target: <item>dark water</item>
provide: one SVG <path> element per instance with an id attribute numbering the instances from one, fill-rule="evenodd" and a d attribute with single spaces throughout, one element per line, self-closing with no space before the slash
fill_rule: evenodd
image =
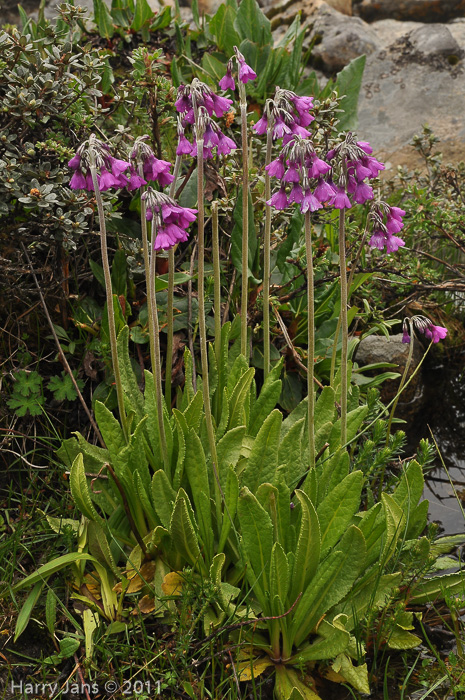
<path id="1" fill-rule="evenodd" d="M 424 496 L 430 503 L 430 521 L 439 521 L 445 534 L 465 533 L 465 521 L 461 508 L 465 509 L 465 357 L 462 366 L 449 365 L 430 368 L 424 373 L 425 381 L 426 400 L 424 406 L 416 417 L 412 428 L 407 430 L 409 441 L 414 446 L 422 436 L 432 441 L 433 434 L 440 451 L 445 468 L 441 465 L 441 460 L 438 456 L 435 462 L 435 468 L 427 472 Z"/>

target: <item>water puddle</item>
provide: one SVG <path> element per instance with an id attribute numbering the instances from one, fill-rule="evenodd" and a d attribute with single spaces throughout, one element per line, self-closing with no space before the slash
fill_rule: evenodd
<path id="1" fill-rule="evenodd" d="M 440 458 L 436 459 L 434 469 L 427 472 L 424 493 L 424 497 L 430 501 L 430 520 L 439 522 L 445 535 L 465 532 L 465 521 L 461 508 L 465 509 L 465 375 L 460 367 L 442 366 L 425 370 L 427 398 L 424 406 L 416 417 L 412 428 L 407 431 L 409 442 L 416 445 L 422 437 L 431 439 L 431 430 L 441 453 L 446 469 L 442 466 Z"/>

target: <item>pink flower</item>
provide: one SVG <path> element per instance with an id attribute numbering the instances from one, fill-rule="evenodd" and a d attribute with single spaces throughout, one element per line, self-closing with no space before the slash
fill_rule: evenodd
<path id="1" fill-rule="evenodd" d="M 228 65 L 226 74 L 219 82 L 219 87 L 223 90 L 232 89 L 230 90 L 235 90 L 235 83 L 231 70 Z"/>
<path id="2" fill-rule="evenodd" d="M 280 189 L 272 195 L 271 199 L 267 201 L 268 205 L 272 206 L 278 210 L 282 210 L 286 208 L 288 204 L 288 198 L 285 190 L 285 186 L 283 184 Z"/>
<path id="3" fill-rule="evenodd" d="M 270 164 L 265 167 L 271 177 L 275 177 L 279 179 L 283 178 L 285 170 L 283 162 L 281 157 L 270 162 Z"/>
<path id="4" fill-rule="evenodd" d="M 446 337 L 448 330 L 444 327 L 438 326 L 431 324 L 429 328 L 425 329 L 424 333 L 427 338 L 432 340 L 433 343 L 437 343 Z"/>
<path id="5" fill-rule="evenodd" d="M 306 190 L 302 201 L 301 210 L 303 214 L 308 211 L 313 212 L 323 207 L 318 199 L 314 195 L 310 190 Z"/>
<path id="6" fill-rule="evenodd" d="M 239 77 L 240 81 L 245 84 L 248 82 L 257 78 L 257 75 L 253 69 L 247 64 L 246 64 L 245 60 L 240 60 Z"/>
<path id="7" fill-rule="evenodd" d="M 335 188 L 335 193 L 333 197 L 329 200 L 329 204 L 333 206 L 337 209 L 351 208 L 351 204 L 349 199 L 344 189 L 344 188 L 337 186 Z"/>

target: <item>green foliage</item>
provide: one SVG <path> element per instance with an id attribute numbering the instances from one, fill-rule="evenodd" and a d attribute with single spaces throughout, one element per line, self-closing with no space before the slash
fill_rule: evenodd
<path id="1" fill-rule="evenodd" d="M 63 371 L 60 377 L 56 376 L 52 377 L 46 387 L 54 394 L 54 399 L 60 401 L 65 400 L 72 401 L 77 398 L 77 393 L 71 378 L 67 373 Z M 82 380 L 78 379 L 76 381 L 79 389 L 83 389 L 84 383 Z"/>

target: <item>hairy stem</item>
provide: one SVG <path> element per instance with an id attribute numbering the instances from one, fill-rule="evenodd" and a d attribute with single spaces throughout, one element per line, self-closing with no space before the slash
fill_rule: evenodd
<path id="1" fill-rule="evenodd" d="M 218 385 L 215 393 L 214 410 L 216 420 L 218 421 L 221 409 L 221 405 L 223 377 L 221 342 L 221 330 L 222 326 L 221 313 L 221 277 L 219 247 L 219 231 L 218 208 L 218 202 L 214 201 L 211 208 L 212 212 L 212 237 L 213 259 L 214 285 L 214 312 L 215 334 L 215 355 L 217 364 L 218 380 Z"/>
<path id="2" fill-rule="evenodd" d="M 270 288 L 270 255 L 271 233 L 271 208 L 267 203 L 271 197 L 271 177 L 265 168 L 265 217 L 264 240 L 263 307 L 263 331 L 264 353 L 264 379 L 266 379 L 270 370 Z M 270 164 L 272 155 L 272 125 L 270 119 L 267 131 L 266 156 L 266 166 Z"/>
<path id="3" fill-rule="evenodd" d="M 347 385 L 348 341 L 348 325 L 347 306 L 348 302 L 347 283 L 346 261 L 345 240 L 345 209 L 341 209 L 339 213 L 339 252 L 340 274 L 340 313 L 342 333 L 341 364 L 341 445 L 345 445 L 347 441 L 347 393 L 348 389 Z"/>
<path id="4" fill-rule="evenodd" d="M 175 247 L 171 247 L 168 252 L 168 273 L 167 306 L 167 344 L 165 374 L 165 400 L 169 412 L 171 412 L 171 394 L 172 372 L 173 340 L 174 330 L 173 331 L 174 321 L 173 313 L 174 311 L 174 297 Z M 177 155 L 173 173 L 174 179 L 170 186 L 169 196 L 173 198 L 175 194 L 176 184 L 178 178 L 182 156 Z"/>
<path id="5" fill-rule="evenodd" d="M 127 442 L 128 439 L 127 424 L 126 414 L 124 404 L 124 396 L 117 349 L 117 341 L 114 312 L 111 276 L 108 254 L 107 239 L 105 219 L 103 204 L 97 178 L 97 171 L 94 162 L 95 155 L 92 147 L 90 147 L 90 154 L 92 161 L 90 169 L 98 211 L 102 260 L 105 284 L 110 345 L 117 397 L 118 407 L 122 429 Z"/>
<path id="6" fill-rule="evenodd" d="M 168 456 L 163 413 L 163 394 L 161 372 L 160 333 L 158 316 L 155 281 L 156 283 L 156 252 L 154 248 L 154 244 L 156 236 L 156 231 L 154 223 L 152 224 L 149 282 L 149 295 L 151 298 L 151 326 L 149 325 L 152 367 L 154 382 L 160 438 L 160 443 L 163 462 L 165 466 L 165 471 L 169 472 L 170 466 L 168 460 Z"/>
<path id="7" fill-rule="evenodd" d="M 247 336 L 248 285 L 248 199 L 249 193 L 248 164 L 247 116 L 247 107 L 245 85 L 239 81 L 240 108 L 241 114 L 241 127 L 242 161 L 243 168 L 242 181 L 242 274 L 241 297 L 241 353 L 248 359 Z"/>
<path id="8" fill-rule="evenodd" d="M 310 212 L 306 212 L 304 221 L 305 223 L 305 235 L 307 275 L 308 339 L 308 371 L 307 378 L 308 400 L 307 414 L 308 424 L 309 446 L 309 458 L 310 468 L 315 467 L 315 446 L 314 423 L 315 387 L 314 386 L 314 359 L 315 355 L 314 348 L 315 344 L 314 311 L 314 286 L 313 257 L 311 235 L 311 217 Z"/>

